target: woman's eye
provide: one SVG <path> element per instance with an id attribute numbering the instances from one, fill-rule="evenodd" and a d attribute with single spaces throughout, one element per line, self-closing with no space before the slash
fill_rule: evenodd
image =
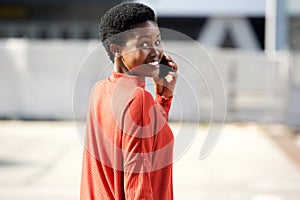
<path id="1" fill-rule="evenodd" d="M 150 47 L 149 46 L 149 44 L 145 42 L 144 43 L 143 42 L 141 46 L 144 48 Z"/>
<path id="2" fill-rule="evenodd" d="M 159 41 L 158 39 L 155 43 L 156 46 L 160 45 L 161 43 L 160 39 Z"/>
<path id="3" fill-rule="evenodd" d="M 142 48 L 147 48 L 151 47 L 150 43 L 148 42 L 143 42 L 141 45 Z M 162 41 L 158 40 L 156 41 L 155 41 L 154 45 L 156 46 L 160 46 L 161 42 Z"/>

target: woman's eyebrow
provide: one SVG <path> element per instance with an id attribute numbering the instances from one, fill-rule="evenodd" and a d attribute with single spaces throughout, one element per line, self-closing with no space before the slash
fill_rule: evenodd
<path id="1" fill-rule="evenodd" d="M 139 40 L 143 38 L 151 38 L 151 35 L 142 35 L 138 37 L 138 41 Z M 161 36 L 160 32 L 156 37 L 157 38 L 159 38 Z"/>

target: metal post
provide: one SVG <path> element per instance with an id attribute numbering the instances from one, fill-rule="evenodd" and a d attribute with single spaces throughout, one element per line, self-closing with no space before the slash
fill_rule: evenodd
<path id="1" fill-rule="evenodd" d="M 267 54 L 271 54 L 271 55 L 278 51 L 287 49 L 288 47 L 288 19 L 286 5 L 286 1 L 284 0 L 266 0 L 266 21 L 265 28 L 266 26 L 265 43 L 265 50 Z"/>

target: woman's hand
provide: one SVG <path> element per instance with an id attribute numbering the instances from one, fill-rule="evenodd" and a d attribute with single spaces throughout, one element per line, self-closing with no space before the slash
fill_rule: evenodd
<path id="1" fill-rule="evenodd" d="M 156 94 L 160 95 L 160 96 L 168 98 L 173 96 L 173 92 L 177 81 L 178 76 L 177 72 L 178 68 L 177 64 L 168 56 L 165 57 L 168 62 L 168 66 L 174 70 L 172 71 L 170 71 L 167 76 L 163 78 L 159 78 L 158 76 L 154 78 L 155 86 L 155 90 Z"/>

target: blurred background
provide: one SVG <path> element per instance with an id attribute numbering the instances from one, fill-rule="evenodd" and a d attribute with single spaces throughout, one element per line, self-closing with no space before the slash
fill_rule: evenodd
<path id="1" fill-rule="evenodd" d="M 158 18 L 159 26 L 175 32 L 164 35 L 165 44 L 178 60 L 182 77 L 186 77 L 197 101 L 198 110 L 191 104 L 188 92 L 180 81 L 176 92 L 177 96 L 170 114 L 171 126 L 175 132 L 180 129 L 180 124 L 199 124 L 198 137 L 184 157 L 174 164 L 174 183 L 176 199 L 232 199 L 281 200 L 300 199 L 300 46 L 300 0 L 188 0 L 182 1 L 160 0 L 139 1 L 154 8 Z M 123 1 L 111 0 L 0 0 L 0 187 L 0 199 L 78 199 L 82 149 L 81 138 L 75 133 L 83 131 L 90 87 L 99 79 L 111 74 L 112 67 L 100 43 L 98 34 L 100 18 L 108 9 Z M 202 161 L 198 159 L 200 150 L 211 122 L 222 125 L 225 119 L 222 135 L 211 155 Z M 180 57 L 186 57 L 194 66 L 190 69 Z M 202 74 L 202 79 L 193 69 Z M 196 46 L 195 42 L 200 43 L 202 47 Z"/>

